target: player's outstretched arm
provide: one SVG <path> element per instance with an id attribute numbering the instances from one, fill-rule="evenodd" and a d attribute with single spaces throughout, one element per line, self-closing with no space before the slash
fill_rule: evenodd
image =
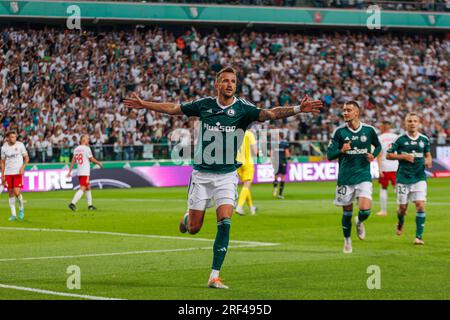
<path id="1" fill-rule="evenodd" d="M 134 109 L 132 108 L 138 109 L 142 109 L 142 108 L 157 112 L 163 113 L 171 115 L 184 115 L 179 104 L 171 103 L 159 103 L 141 100 L 136 93 L 131 94 L 134 97 L 124 99 L 124 103 L 127 108 Z"/>
<path id="2" fill-rule="evenodd" d="M 322 101 L 318 100 L 310 100 L 307 94 L 301 101 L 300 105 L 295 106 L 283 107 L 278 107 L 270 109 L 265 109 L 260 112 L 258 121 L 262 122 L 268 120 L 273 120 L 285 118 L 295 115 L 302 112 L 305 113 L 311 113 L 315 115 L 319 114 L 320 110 L 323 106 Z"/>

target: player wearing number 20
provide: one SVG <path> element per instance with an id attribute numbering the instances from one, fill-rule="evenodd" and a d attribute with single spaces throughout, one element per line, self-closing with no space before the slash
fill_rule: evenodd
<path id="1" fill-rule="evenodd" d="M 344 235 L 344 253 L 352 253 L 351 233 L 353 208 L 353 200 L 357 198 L 359 209 L 359 213 L 355 220 L 358 238 L 362 241 L 365 237 L 365 228 L 363 223 L 370 215 L 372 195 L 372 179 L 370 169 L 370 163 L 381 152 L 381 145 L 375 130 L 373 127 L 363 123 L 359 120 L 360 108 L 356 101 L 349 101 L 344 104 L 343 109 L 343 117 L 346 124 L 338 128 L 333 132 L 331 140 L 328 147 L 327 156 L 329 160 L 339 159 L 339 168 L 338 179 L 334 203 L 338 206 L 343 206 L 342 226 Z M 372 155 L 372 146 L 375 147 Z"/>
<path id="2" fill-rule="evenodd" d="M 430 151 L 430 143 L 428 138 L 424 135 L 418 132 L 420 121 L 419 116 L 415 113 L 409 113 L 405 119 L 406 134 L 400 136 L 393 142 L 391 147 L 387 152 L 386 158 L 390 160 L 399 160 L 399 166 L 396 179 L 397 185 L 396 189 L 397 193 L 397 201 L 398 207 L 397 212 L 398 218 L 397 231 L 397 235 L 401 235 L 403 230 L 404 218 L 406 214 L 408 204 L 408 200 L 414 202 L 416 207 L 416 237 L 413 244 L 422 245 L 424 244 L 422 237 L 425 221 L 425 205 L 427 188 L 426 179 L 425 166 L 431 169 L 432 163 L 432 159 Z"/>
<path id="3" fill-rule="evenodd" d="M 74 149 L 74 153 L 67 177 L 70 178 L 75 163 L 77 163 L 77 174 L 79 181 L 80 188 L 75 194 L 72 201 L 69 205 L 69 207 L 72 211 L 76 211 L 76 203 L 80 200 L 85 192 L 88 204 L 88 210 L 96 210 L 92 203 L 92 196 L 90 188 L 90 162 L 92 162 L 102 167 L 103 167 L 101 163 L 93 157 L 92 152 L 89 146 L 89 135 L 83 135 L 80 139 L 80 145 Z"/>

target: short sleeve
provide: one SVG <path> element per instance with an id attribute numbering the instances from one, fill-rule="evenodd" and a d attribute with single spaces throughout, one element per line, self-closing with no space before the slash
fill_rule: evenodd
<path id="1" fill-rule="evenodd" d="M 425 139 L 425 142 L 424 153 L 429 153 L 430 151 L 430 141 L 427 139 Z"/>
<path id="2" fill-rule="evenodd" d="M 182 103 L 181 106 L 181 111 L 187 116 L 194 116 L 198 117 L 200 116 L 201 102 L 205 99 L 201 99 L 199 100 L 195 100 L 190 102 Z"/>
<path id="3" fill-rule="evenodd" d="M 88 158 L 94 157 L 93 156 L 92 152 L 90 148 L 87 148 L 86 153 Z"/>
<path id="4" fill-rule="evenodd" d="M 253 122 L 257 121 L 259 118 L 259 114 L 260 116 L 261 109 L 257 108 L 255 105 L 251 104 L 243 104 L 245 112 L 246 112 L 246 118 L 247 122 L 246 124 L 247 126 Z"/>
<path id="5" fill-rule="evenodd" d="M 398 138 L 391 144 L 390 148 L 387 151 L 387 153 L 397 153 L 398 151 L 399 143 L 398 145 L 399 138 Z"/>
<path id="6" fill-rule="evenodd" d="M 28 153 L 24 145 L 25 144 L 21 144 L 21 152 L 22 156 L 28 156 Z"/>
<path id="7" fill-rule="evenodd" d="M 253 133 L 249 131 L 248 137 L 249 139 L 249 145 L 255 145 L 256 143 L 256 139 Z"/>

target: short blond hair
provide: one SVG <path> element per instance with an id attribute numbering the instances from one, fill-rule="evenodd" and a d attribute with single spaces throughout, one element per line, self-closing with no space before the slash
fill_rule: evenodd
<path id="1" fill-rule="evenodd" d="M 237 73 L 235 69 L 230 66 L 223 68 L 217 73 L 216 78 L 216 82 L 219 81 L 220 75 L 224 73 L 233 73 L 237 78 Z"/>

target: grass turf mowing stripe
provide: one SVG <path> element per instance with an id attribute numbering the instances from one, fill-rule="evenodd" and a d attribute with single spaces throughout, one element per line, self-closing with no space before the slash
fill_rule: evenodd
<path id="1" fill-rule="evenodd" d="M 33 288 L 17 286 L 10 285 L 0 284 L 0 288 L 17 290 L 21 291 L 25 291 L 43 294 L 70 297 L 85 299 L 92 300 L 124 300 L 126 299 L 112 298 L 95 296 L 85 295 L 73 294 L 61 292 L 53 291 L 46 290 Z"/>

